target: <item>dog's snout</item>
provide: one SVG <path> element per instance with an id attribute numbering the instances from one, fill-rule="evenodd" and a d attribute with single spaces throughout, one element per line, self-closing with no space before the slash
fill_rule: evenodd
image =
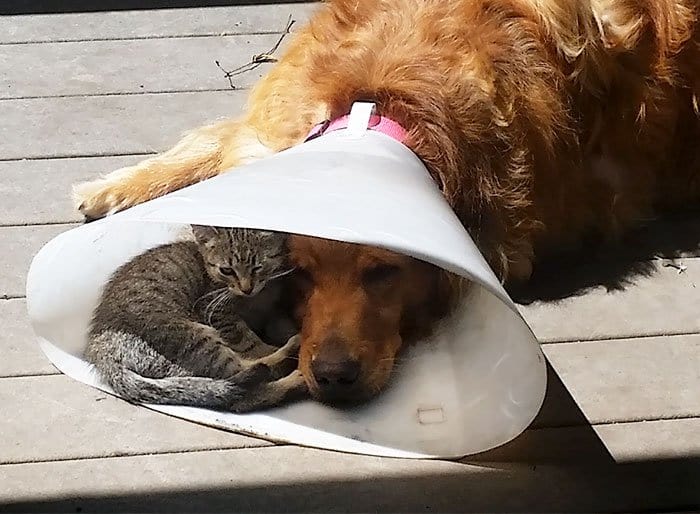
<path id="1" fill-rule="evenodd" d="M 316 358 L 312 363 L 312 370 L 314 377 L 319 385 L 324 388 L 328 387 L 333 388 L 335 387 L 340 388 L 353 385 L 358 379 L 360 372 L 360 365 L 359 361 L 349 358 L 341 360 L 329 360 Z"/>
<path id="2" fill-rule="evenodd" d="M 327 342 L 323 349 L 313 358 L 311 365 L 311 371 L 322 395 L 327 399 L 334 400 L 347 398 L 358 381 L 361 369 L 360 361 L 349 355 L 337 340 Z"/>

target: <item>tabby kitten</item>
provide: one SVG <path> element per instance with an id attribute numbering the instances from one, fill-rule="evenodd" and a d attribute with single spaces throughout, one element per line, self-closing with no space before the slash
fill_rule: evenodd
<path id="1" fill-rule="evenodd" d="M 283 276 L 291 272 L 286 257 L 286 238 L 284 234 L 258 230 L 193 226 L 194 241 L 184 241 L 163 245 L 144 252 L 119 268 L 108 281 L 92 319 L 85 356 L 95 367 L 100 376 L 121 396 L 133 402 L 195 406 L 242 412 L 277 405 L 286 399 L 306 393 L 305 381 L 297 370 L 284 377 L 289 370 L 287 358 L 297 353 L 299 342 L 295 326 L 280 307 Z M 254 330 L 276 345 L 285 344 L 280 348 L 264 343 Z"/>

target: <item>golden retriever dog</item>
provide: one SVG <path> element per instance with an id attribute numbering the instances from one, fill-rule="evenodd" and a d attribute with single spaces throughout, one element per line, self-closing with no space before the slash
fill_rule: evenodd
<path id="1" fill-rule="evenodd" d="M 700 89 L 700 42 L 697 19 L 700 0 L 332 0 L 321 5 L 308 24 L 295 33 L 281 59 L 251 93 L 249 107 L 241 117 L 193 130 L 169 151 L 75 188 L 77 204 L 87 218 L 102 217 L 301 143 L 316 124 L 346 115 L 356 100 L 374 101 L 379 114 L 399 123 L 408 133 L 404 142 L 421 160 L 497 274 L 504 280 L 527 280 L 537 257 L 572 247 L 592 233 L 609 239 L 660 209 L 695 204 L 700 197 L 700 135 L 698 96 Z M 427 264 L 379 249 L 296 236 L 290 242 L 293 258 L 308 282 L 303 304 L 300 367 L 313 394 L 320 399 L 364 399 L 381 390 L 388 380 L 396 357 L 409 335 L 431 320 L 449 291 L 442 274 Z"/>

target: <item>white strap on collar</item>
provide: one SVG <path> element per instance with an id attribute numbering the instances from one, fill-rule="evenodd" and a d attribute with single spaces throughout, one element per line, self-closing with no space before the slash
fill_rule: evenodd
<path id="1" fill-rule="evenodd" d="M 376 107 L 374 103 L 368 102 L 355 102 L 352 106 L 348 119 L 347 134 L 353 137 L 359 137 L 363 135 L 369 127 L 370 119 L 374 113 Z"/>

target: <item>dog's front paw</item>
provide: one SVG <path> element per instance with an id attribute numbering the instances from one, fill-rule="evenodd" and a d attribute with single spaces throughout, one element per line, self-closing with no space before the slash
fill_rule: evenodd
<path id="1" fill-rule="evenodd" d="M 138 184 L 133 183 L 131 168 L 124 168 L 99 179 L 87 182 L 80 183 L 73 186 L 73 198 L 76 208 L 84 215 L 87 220 L 98 219 L 126 209 L 148 200 L 148 188 L 144 192 Z"/>
<path id="2" fill-rule="evenodd" d="M 127 208 L 129 203 L 123 191 L 121 191 L 118 185 L 106 179 L 98 179 L 98 180 L 77 184 L 73 186 L 73 197 L 74 203 L 77 209 L 87 220 L 91 220 L 101 218 Z"/>

